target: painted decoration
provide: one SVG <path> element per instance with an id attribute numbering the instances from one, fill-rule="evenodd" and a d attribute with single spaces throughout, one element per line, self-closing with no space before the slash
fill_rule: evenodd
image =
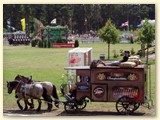
<path id="1" fill-rule="evenodd" d="M 129 80 L 137 80 L 137 76 L 134 74 L 129 74 L 128 79 Z"/>
<path id="2" fill-rule="evenodd" d="M 95 89 L 93 91 L 94 96 L 98 98 L 103 97 L 104 93 L 105 92 L 103 88 L 99 86 L 95 87 Z"/>
<path id="3" fill-rule="evenodd" d="M 92 48 L 75 48 L 73 49 L 68 51 L 69 57 L 69 66 L 89 66 L 92 60 Z"/>
<path id="4" fill-rule="evenodd" d="M 119 97 L 117 98 L 124 96 L 128 96 L 132 98 L 139 96 L 138 95 L 138 88 L 132 87 L 114 87 L 113 90 L 113 96 L 115 97 Z"/>
<path id="5" fill-rule="evenodd" d="M 106 80 L 106 77 L 104 73 L 99 73 L 96 78 L 98 79 L 96 80 Z"/>

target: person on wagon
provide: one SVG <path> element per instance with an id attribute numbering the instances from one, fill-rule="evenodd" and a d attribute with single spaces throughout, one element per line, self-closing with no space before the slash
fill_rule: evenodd
<path id="1" fill-rule="evenodd" d="M 110 63 L 107 63 L 104 65 L 109 66 L 119 66 L 120 64 L 120 63 L 128 61 L 128 60 L 130 56 L 130 52 L 128 51 L 124 51 L 124 55 L 122 59 L 121 60 Z"/>

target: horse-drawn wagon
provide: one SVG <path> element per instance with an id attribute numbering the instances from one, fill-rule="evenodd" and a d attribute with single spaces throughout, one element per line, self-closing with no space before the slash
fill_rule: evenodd
<path id="1" fill-rule="evenodd" d="M 87 105 L 88 99 L 93 102 L 116 102 L 116 109 L 118 113 L 123 114 L 130 114 L 137 110 L 140 105 L 146 105 L 149 109 L 153 103 L 151 96 L 151 77 L 150 79 L 151 74 L 150 65 L 139 65 L 134 67 L 110 66 L 103 66 L 99 65 L 95 66 L 92 63 L 91 66 L 84 66 L 64 67 L 67 71 L 71 70 L 75 70 L 76 80 L 74 84 L 69 81 L 69 93 L 64 93 L 64 97 L 66 98 L 66 101 L 59 100 L 55 86 L 49 82 L 34 82 L 31 78 L 18 75 L 18 79 L 16 76 L 15 80 L 7 83 L 8 91 L 9 95 L 14 90 L 21 95 L 17 101 L 17 104 L 21 98 L 26 98 L 25 105 L 25 110 L 27 110 L 27 104 L 32 108 L 33 103 L 31 104 L 27 103 L 28 96 L 31 99 L 37 99 L 37 97 L 31 95 L 27 93 L 26 89 L 32 90 L 26 86 L 34 86 L 38 84 L 43 90 L 41 95 L 48 104 L 48 110 L 51 111 L 52 107 L 52 102 L 54 102 L 57 108 L 59 103 L 63 103 L 65 111 L 68 112 L 73 113 L 79 110 L 84 109 Z M 50 85 L 51 94 L 48 94 L 48 89 Z M 23 110 L 23 108 L 18 103 L 19 108 Z M 55 100 L 52 100 L 51 95 L 53 96 Z M 38 105 L 41 106 L 41 102 L 40 101 Z M 37 110 L 40 110 L 40 107 L 38 107 Z M 38 100 L 42 100 L 42 99 L 38 98 Z"/>
<path id="2" fill-rule="evenodd" d="M 67 100 L 67 104 L 65 104 L 65 109 L 67 112 L 74 111 L 85 108 L 87 104 L 86 98 L 88 98 L 93 102 L 116 102 L 116 109 L 118 113 L 123 114 L 128 114 L 132 113 L 139 108 L 140 105 L 143 105 L 147 103 L 149 109 L 150 105 L 149 103 L 148 96 L 152 104 L 151 95 L 151 89 L 149 84 L 151 84 L 150 80 L 148 80 L 148 65 L 139 65 L 137 66 L 132 68 L 132 67 L 125 68 L 117 66 L 107 66 L 95 67 L 85 66 L 65 67 L 66 70 L 75 70 L 76 72 L 76 84 L 75 82 L 76 87 L 74 90 L 75 94 L 71 94 L 73 98 L 69 97 L 70 99 Z"/>

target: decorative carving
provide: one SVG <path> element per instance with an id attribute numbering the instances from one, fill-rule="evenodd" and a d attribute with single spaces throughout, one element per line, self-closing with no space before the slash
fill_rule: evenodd
<path id="1" fill-rule="evenodd" d="M 97 75 L 97 79 L 100 80 L 106 80 L 106 77 L 104 73 L 100 73 Z"/>
<path id="2" fill-rule="evenodd" d="M 137 80 L 137 76 L 135 74 L 131 73 L 130 75 L 129 73 L 128 80 Z"/>

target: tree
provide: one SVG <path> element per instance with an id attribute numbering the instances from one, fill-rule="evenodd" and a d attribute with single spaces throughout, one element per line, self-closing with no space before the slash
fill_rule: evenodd
<path id="1" fill-rule="evenodd" d="M 108 44 L 108 61 L 110 58 L 110 44 L 114 44 L 120 42 L 119 31 L 119 29 L 118 31 L 113 23 L 112 25 L 110 18 L 108 21 L 107 19 L 106 25 L 98 31 L 98 34 L 101 39 Z"/>
<path id="2" fill-rule="evenodd" d="M 77 33 L 83 33 L 86 31 L 86 27 L 89 31 L 91 29 L 96 31 L 104 25 L 106 21 L 106 19 L 112 19 L 112 23 L 114 23 L 117 28 L 121 26 L 122 23 L 128 20 L 129 21 L 129 25 L 132 25 L 133 31 L 137 26 L 137 25 L 141 23 L 139 22 L 145 18 L 154 19 L 155 19 L 155 4 L 4 4 L 3 7 L 3 24 L 4 28 L 7 28 L 7 21 L 10 17 L 12 26 L 16 28 L 17 30 L 21 30 L 21 26 L 20 21 L 23 18 L 27 19 L 26 20 L 26 24 L 28 24 L 28 28 L 31 29 L 32 25 L 32 24 L 28 18 L 30 17 L 34 17 L 41 21 L 46 27 L 46 25 L 50 25 L 51 19 L 52 21 L 55 17 L 57 20 L 57 25 L 68 25 L 72 30 L 77 31 L 79 32 Z M 84 26 L 84 22 L 86 18 L 87 20 L 87 25 Z M 139 20 L 138 18 L 139 15 Z"/>
<path id="3" fill-rule="evenodd" d="M 146 58 L 147 65 L 148 63 L 148 53 L 149 47 L 153 41 L 154 39 L 155 41 L 155 25 L 154 24 L 150 24 L 146 18 L 144 24 L 143 22 L 143 26 L 144 27 L 140 28 L 138 33 L 139 35 L 138 40 L 142 43 L 140 44 L 146 45 L 147 49 L 147 60 Z"/>
<path id="4" fill-rule="evenodd" d="M 140 55 L 144 57 L 145 57 L 145 51 L 143 49 L 145 48 L 144 39 L 143 40 L 144 36 L 142 33 L 142 32 L 144 28 L 140 28 L 142 29 L 138 29 L 137 32 L 138 38 L 134 41 L 136 42 L 140 44 L 141 44 L 141 54 Z"/>
<path id="5" fill-rule="evenodd" d="M 143 29 L 142 33 L 144 36 L 144 38 L 143 38 L 145 42 L 145 43 L 147 46 L 147 65 L 148 63 L 148 56 L 149 44 L 150 46 L 153 41 L 154 39 L 155 41 L 155 25 L 149 23 L 148 20 L 145 20 L 144 24 L 143 25 L 144 29 Z"/>

